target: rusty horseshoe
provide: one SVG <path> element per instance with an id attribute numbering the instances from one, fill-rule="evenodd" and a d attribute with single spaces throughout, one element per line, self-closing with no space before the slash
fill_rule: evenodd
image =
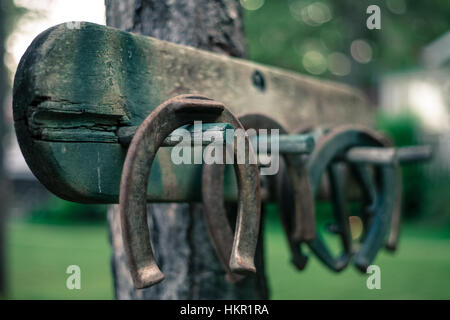
<path id="1" fill-rule="evenodd" d="M 279 163 L 287 166 L 287 174 L 292 182 L 294 191 L 292 194 L 294 203 L 293 210 L 283 204 L 284 200 L 279 197 L 278 202 L 280 216 L 283 227 L 286 234 L 294 265 L 299 269 L 303 269 L 306 263 L 305 256 L 301 254 L 299 243 L 294 237 L 299 237 L 304 240 L 312 240 L 315 234 L 315 224 L 313 196 L 308 174 L 297 170 L 297 166 L 293 165 L 296 156 L 290 155 L 283 155 L 284 161 Z M 205 220 L 213 244 L 226 271 L 228 280 L 232 282 L 239 281 L 243 277 L 240 275 L 236 275 L 227 267 L 226 262 L 231 252 L 232 238 L 232 229 L 228 221 L 223 200 L 224 165 L 216 164 L 212 164 L 203 166 L 203 174 L 202 189 Z M 278 129 L 280 134 L 288 134 L 282 125 L 270 117 L 262 114 L 256 114 L 252 113 L 239 116 L 239 120 L 245 129 Z"/>
<path id="2" fill-rule="evenodd" d="M 192 123 L 197 120 L 212 123 L 228 123 L 235 128 L 241 128 L 240 123 L 223 104 L 199 95 L 181 95 L 168 100 L 156 108 L 141 124 L 135 134 L 129 146 L 123 168 L 120 187 L 119 203 L 123 241 L 131 275 L 136 288 L 145 288 L 163 280 L 164 276 L 156 263 L 151 244 L 146 212 L 147 197 L 147 188 L 151 166 L 157 152 L 166 137 L 176 129 L 184 125 Z M 255 272 L 254 259 L 259 230 L 260 216 L 260 192 L 258 170 L 257 165 L 243 164 L 234 166 L 239 183 L 239 195 L 237 225 L 230 256 L 229 267 L 232 272 Z M 249 152 L 253 152 L 250 147 Z"/>
<path id="3" fill-rule="evenodd" d="M 319 140 L 314 151 L 308 161 L 308 167 L 315 194 L 316 193 L 323 173 L 327 170 L 332 181 L 332 192 L 337 193 L 333 197 L 335 218 L 339 227 L 338 231 L 342 238 L 344 252 L 338 257 L 332 256 L 320 234 L 308 245 L 320 260 L 334 271 L 339 271 L 346 267 L 354 252 L 351 240 L 350 228 L 346 214 L 345 204 L 346 196 L 342 193 L 344 189 L 339 181 L 341 175 L 333 169 L 336 165 L 335 161 L 342 157 L 350 148 L 358 146 L 368 146 L 383 147 L 387 144 L 385 138 L 372 130 L 357 126 L 337 126 Z M 367 199 L 372 203 L 372 208 L 366 211 L 363 217 L 366 221 L 360 249 L 354 254 L 354 264 L 360 270 L 365 272 L 368 265 L 372 262 L 381 246 L 383 245 L 385 236 L 388 230 L 394 208 L 394 202 L 391 195 L 395 193 L 396 183 L 395 179 L 398 168 L 395 164 L 388 166 L 375 166 L 376 171 L 377 183 L 368 175 L 366 169 L 359 170 L 359 182 L 362 186 Z"/>

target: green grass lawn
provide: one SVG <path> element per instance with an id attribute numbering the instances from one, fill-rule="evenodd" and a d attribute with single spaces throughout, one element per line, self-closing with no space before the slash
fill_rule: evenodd
<path id="1" fill-rule="evenodd" d="M 275 219 L 269 219 L 266 228 L 266 248 L 268 276 L 273 299 L 450 299 L 450 238 L 447 231 L 427 230 L 417 225 L 405 226 L 399 250 L 395 255 L 383 251 L 374 262 L 381 267 L 381 290 L 367 290 L 366 285 L 367 275 L 361 274 L 352 267 L 338 274 L 328 271 L 313 256 L 304 272 L 298 272 L 290 265 L 283 234 L 279 225 Z M 106 225 L 91 226 L 63 226 L 32 224 L 15 221 L 8 225 L 8 249 L 9 297 L 15 299 L 113 299 L 113 290 L 109 264 L 110 252 Z M 66 285 L 66 267 L 73 264 L 81 266 L 82 290 L 67 290 Z"/>
<path id="2" fill-rule="evenodd" d="M 374 263 L 381 267 L 381 290 L 368 290 L 366 284 L 368 275 L 360 272 L 352 265 L 340 273 L 331 272 L 319 262 L 315 257 L 311 257 L 306 269 L 302 271 L 296 271 L 289 262 L 289 256 L 284 244 L 284 236 L 280 231 L 279 225 L 266 227 L 267 236 L 266 249 L 268 256 L 268 270 L 272 299 L 450 299 L 450 241 L 447 230 L 426 230 L 416 225 L 404 227 L 398 252 L 391 253 L 384 250 L 379 253 Z"/>
<path id="3" fill-rule="evenodd" d="M 65 226 L 33 224 L 18 222 L 8 224 L 8 250 L 9 298 L 14 299 L 113 299 L 113 289 L 109 263 L 110 259 L 110 252 L 107 227 L 102 225 L 90 226 L 85 225 Z M 81 290 L 67 290 L 66 285 L 67 276 L 66 270 L 69 265 L 79 265 L 81 270 Z"/>

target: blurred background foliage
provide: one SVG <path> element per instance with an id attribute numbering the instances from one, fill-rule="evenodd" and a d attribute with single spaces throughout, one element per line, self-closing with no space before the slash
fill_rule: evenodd
<path id="1" fill-rule="evenodd" d="M 379 105 L 379 84 L 382 77 L 387 74 L 422 69 L 421 53 L 424 47 L 434 40 L 450 30 L 450 0 L 413 1 L 401 0 L 341 0 L 337 1 L 325 0 L 241 0 L 244 10 L 245 24 L 249 55 L 251 60 L 292 70 L 316 77 L 347 83 L 363 90 L 375 107 Z M 450 197 L 447 196 L 450 189 L 450 180 L 445 174 L 434 177 L 426 176 L 424 164 L 415 164 L 402 167 L 404 183 L 403 204 L 403 213 L 405 218 L 414 218 L 425 217 L 425 223 L 450 225 Z M 378 107 L 377 128 L 390 136 L 398 146 L 421 144 L 422 129 L 420 120 L 414 113 L 406 111 L 395 114 L 385 112 Z M 366 12 L 368 5 L 379 5 L 381 13 L 381 30 L 369 30 L 366 26 L 366 21 L 369 16 Z M 388 110 L 390 106 L 381 106 Z"/>
<path id="2" fill-rule="evenodd" d="M 402 209 L 403 217 L 407 219 L 410 218 L 416 218 L 426 214 L 426 209 L 424 205 L 425 195 L 423 191 L 427 183 L 427 179 L 424 173 L 424 163 L 404 165 L 401 167 L 403 180 Z M 420 122 L 416 115 L 410 112 L 406 112 L 396 116 L 385 114 L 380 112 L 377 119 L 377 129 L 383 132 L 391 138 L 396 146 L 407 146 L 420 144 L 420 134 L 419 130 L 420 126 Z"/>
<path id="3" fill-rule="evenodd" d="M 105 205 L 82 204 L 66 201 L 52 195 L 47 201 L 31 209 L 27 216 L 27 220 L 33 223 L 56 224 L 64 225 L 71 224 L 100 224 L 105 222 L 106 218 L 106 210 L 107 206 Z"/>
<path id="4" fill-rule="evenodd" d="M 450 1 L 446 0 L 409 1 L 405 0 L 341 0 L 337 1 L 325 0 L 241 0 L 242 5 L 254 10 L 245 10 L 245 25 L 250 56 L 252 60 L 317 76 L 346 82 L 364 89 L 368 89 L 375 85 L 379 76 L 385 73 L 417 67 L 420 63 L 419 59 L 420 51 L 424 46 L 450 29 Z M 378 5 L 381 10 L 381 30 L 369 30 L 366 26 L 367 17 L 366 10 L 369 5 Z"/>

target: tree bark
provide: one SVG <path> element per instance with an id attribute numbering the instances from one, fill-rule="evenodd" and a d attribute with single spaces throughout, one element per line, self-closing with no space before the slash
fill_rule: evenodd
<path id="1" fill-rule="evenodd" d="M 148 222 L 150 227 L 154 249 L 157 261 L 166 278 L 163 282 L 150 288 L 139 290 L 134 289 L 128 270 L 121 237 L 120 222 L 117 206 L 111 206 L 108 212 L 108 217 L 113 254 L 112 262 L 116 299 L 268 299 L 268 293 L 264 271 L 262 245 L 260 240 L 255 264 L 258 270 L 257 276 L 250 276 L 236 285 L 230 284 L 225 279 L 225 273 L 213 249 L 204 223 L 201 204 L 195 203 L 178 204 L 148 204 Z M 107 25 L 131 32 L 138 33 L 173 42 L 238 57 L 246 57 L 246 51 L 241 8 L 238 0 L 161 0 L 155 1 L 147 0 L 114 1 L 106 0 L 106 9 Z"/>

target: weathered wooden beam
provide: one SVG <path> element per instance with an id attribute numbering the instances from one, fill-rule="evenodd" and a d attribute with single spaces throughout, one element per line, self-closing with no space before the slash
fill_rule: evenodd
<path id="1" fill-rule="evenodd" d="M 372 113 L 361 93 L 345 85 L 324 81 L 239 59 L 233 58 L 89 23 L 81 23 L 79 29 L 67 28 L 65 23 L 46 30 L 35 39 L 22 58 L 16 74 L 14 86 L 14 121 L 20 147 L 31 170 L 50 191 L 65 199 L 80 202 L 117 203 L 121 172 L 126 150 L 119 142 L 118 132 L 139 125 L 154 108 L 167 99 L 179 94 L 198 93 L 222 102 L 235 113 L 259 112 L 269 114 L 292 131 L 300 125 L 338 124 L 352 122 L 371 125 Z M 161 148 L 152 168 L 148 197 L 149 201 L 199 201 L 201 165 L 174 165 L 170 160 L 170 148 Z M 232 199 L 236 194 L 233 182 L 225 191 L 227 198 Z"/>

